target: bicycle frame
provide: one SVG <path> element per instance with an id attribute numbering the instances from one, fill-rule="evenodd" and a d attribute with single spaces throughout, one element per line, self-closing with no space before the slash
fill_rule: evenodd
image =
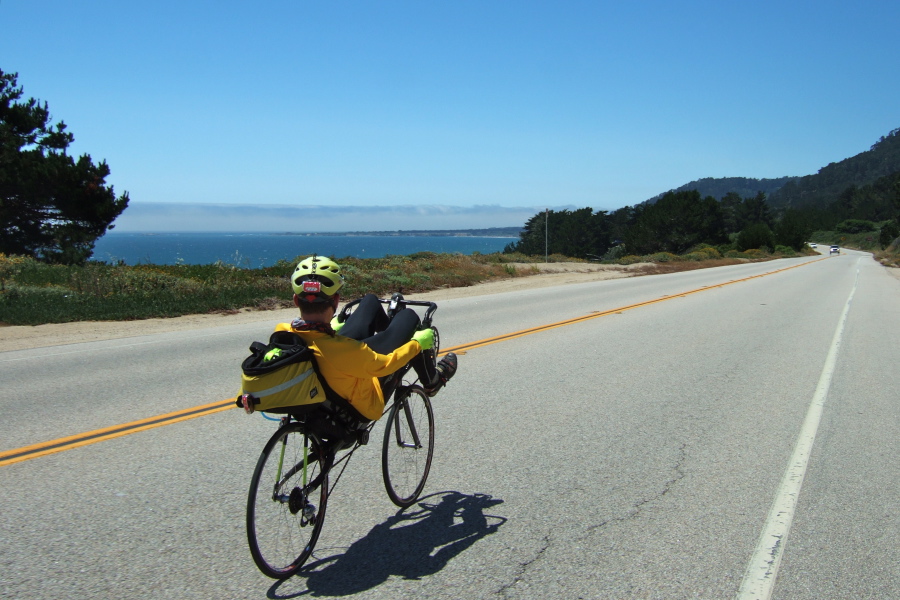
<path id="1" fill-rule="evenodd" d="M 399 400 L 395 399 L 394 402 L 402 402 L 402 408 L 407 419 L 407 424 L 410 429 L 410 433 L 412 436 L 412 444 L 403 440 L 399 419 L 394 421 L 395 436 L 398 446 L 418 449 L 422 447 L 417 428 L 407 400 L 407 396 L 403 395 Z"/>
<path id="2" fill-rule="evenodd" d="M 279 494 L 280 487 L 301 469 L 301 474 L 302 494 L 306 497 L 320 485 L 325 475 L 329 473 L 332 466 L 328 460 L 328 468 L 321 474 L 312 481 L 308 481 L 309 454 L 308 440 L 304 440 L 303 457 L 302 462 L 292 466 L 287 472 L 283 472 L 284 466 L 284 457 L 287 444 L 287 440 L 282 440 L 276 474 L 276 480 L 273 489 L 272 501 L 284 503 L 290 501 L 290 495 Z M 288 416 L 281 419 L 281 426 L 287 425 L 291 421 L 291 417 Z"/>

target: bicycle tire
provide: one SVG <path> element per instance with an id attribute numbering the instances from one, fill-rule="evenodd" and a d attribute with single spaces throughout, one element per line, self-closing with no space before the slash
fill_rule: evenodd
<path id="1" fill-rule="evenodd" d="M 397 396 L 386 422 L 382 453 L 382 468 L 385 487 L 388 495 L 394 504 L 404 508 L 413 504 L 421 494 L 430 471 L 434 448 L 434 418 L 430 399 L 420 386 L 415 385 L 398 390 Z"/>
<path id="2" fill-rule="evenodd" d="M 331 459 L 326 453 L 322 443 L 314 434 L 304 432 L 301 424 L 292 423 L 280 427 L 265 445 L 252 476 L 247 505 L 246 523 L 249 547 L 254 561 L 262 573 L 274 579 L 285 579 L 295 574 L 311 555 L 323 526 L 328 496 L 328 474 Z M 303 480 L 304 447 L 307 451 L 305 486 Z M 312 504 L 312 516 L 307 512 Z"/>

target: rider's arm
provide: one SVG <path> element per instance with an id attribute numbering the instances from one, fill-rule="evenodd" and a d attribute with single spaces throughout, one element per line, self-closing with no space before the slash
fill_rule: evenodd
<path id="1" fill-rule="evenodd" d="M 337 369 L 345 374 L 360 378 L 382 377 L 391 374 L 404 366 L 422 350 L 418 342 L 411 340 L 390 353 L 386 354 L 380 354 L 369 348 L 366 344 L 347 338 L 335 337 L 316 341 L 323 358 Z"/>

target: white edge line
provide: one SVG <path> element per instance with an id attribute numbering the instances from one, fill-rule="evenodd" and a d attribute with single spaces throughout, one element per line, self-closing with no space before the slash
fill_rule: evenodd
<path id="1" fill-rule="evenodd" d="M 859 279 L 859 263 L 857 263 L 856 279 L 840 318 L 814 395 L 808 410 L 792 455 L 767 519 L 766 524 L 747 568 L 737 596 L 737 600 L 767 600 L 771 597 L 795 511 L 799 495 L 833 375 L 845 325 Z"/>

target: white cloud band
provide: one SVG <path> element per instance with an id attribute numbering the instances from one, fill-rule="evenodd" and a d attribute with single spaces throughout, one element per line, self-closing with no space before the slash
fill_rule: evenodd
<path id="1" fill-rule="evenodd" d="M 245 204 L 164 203 L 132 202 L 115 223 L 117 231 L 127 232 L 140 231 L 233 231 L 256 232 L 332 232 L 467 229 L 523 226 L 526 220 L 548 207 L 554 210 L 571 209 L 575 206 L 533 207 L 503 207 L 495 205 L 458 206 L 438 205 L 352 206 Z"/>

